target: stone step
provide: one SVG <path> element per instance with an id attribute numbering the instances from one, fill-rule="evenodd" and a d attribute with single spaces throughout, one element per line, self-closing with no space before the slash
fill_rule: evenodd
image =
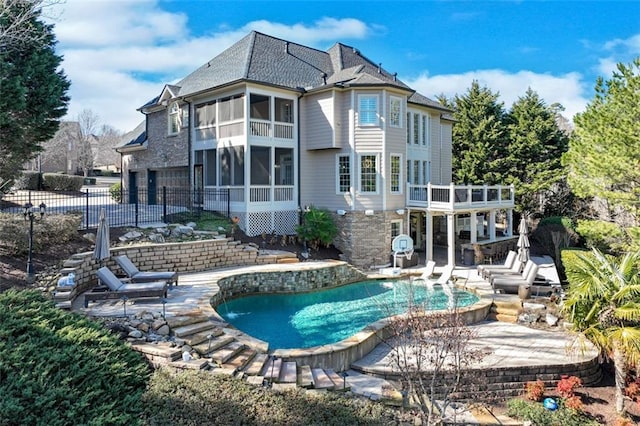
<path id="1" fill-rule="evenodd" d="M 192 346 L 193 349 L 198 353 L 203 356 L 207 356 L 211 353 L 235 341 L 233 337 L 222 334 L 223 335 L 214 336 L 210 339 L 208 339 L 204 342 Z"/>
<path id="2" fill-rule="evenodd" d="M 297 383 L 297 366 L 295 361 L 288 361 L 282 363 L 280 372 L 278 382 L 283 383 Z"/>
<path id="3" fill-rule="evenodd" d="M 183 370 L 201 370 L 205 369 L 208 365 L 208 361 L 204 359 L 192 359 L 188 361 L 179 360 L 170 362 L 168 365 L 175 368 Z"/>
<path id="4" fill-rule="evenodd" d="M 207 332 L 207 333 L 215 328 L 215 325 L 208 321 L 199 322 L 181 326 L 175 328 L 170 326 L 175 337 L 183 337 L 188 336 L 202 332 Z"/>
<path id="5" fill-rule="evenodd" d="M 341 376 L 331 369 L 325 369 L 324 371 L 325 373 L 330 379 L 334 384 L 334 389 L 337 390 L 342 391 L 346 391 L 350 390 L 350 387 L 346 385 L 346 379 Z"/>
<path id="6" fill-rule="evenodd" d="M 74 259 L 73 257 L 64 261 L 63 266 L 63 267 L 68 268 L 75 268 L 81 265 L 85 261 L 82 259 Z"/>
<path id="7" fill-rule="evenodd" d="M 223 367 L 231 367 L 238 371 L 244 368 L 253 358 L 256 354 L 256 351 L 250 348 L 244 348 L 241 352 L 237 354 L 226 362 Z"/>
<path id="8" fill-rule="evenodd" d="M 279 357 L 274 360 L 273 358 L 266 361 L 264 365 L 261 375 L 265 377 L 266 380 L 275 381 L 279 377 L 282 361 Z"/>
<path id="9" fill-rule="evenodd" d="M 263 353 L 259 353 L 254 357 L 250 361 L 244 368 L 244 374 L 251 376 L 258 376 L 263 371 L 264 366 L 268 359 L 268 354 Z"/>
<path id="10" fill-rule="evenodd" d="M 517 323 L 518 317 L 513 315 L 506 315 L 489 312 L 486 319 L 489 320 L 504 322 L 511 323 Z"/>
<path id="11" fill-rule="evenodd" d="M 222 335 L 223 333 L 222 329 L 215 327 L 215 328 L 201 332 L 186 336 L 183 339 L 185 343 L 191 346 L 195 346 L 203 342 L 207 342 L 210 338 L 216 337 Z"/>
<path id="12" fill-rule="evenodd" d="M 188 313 L 181 313 L 181 315 L 172 316 L 168 316 L 166 320 L 168 325 L 173 329 L 192 324 L 197 323 L 208 321 L 209 319 L 207 316 L 203 315 L 199 309 Z"/>
<path id="13" fill-rule="evenodd" d="M 314 385 L 312 386 L 316 389 L 323 389 L 332 390 L 335 386 L 333 382 L 325 372 L 322 368 L 312 368 L 312 373 Z"/>
<path id="14" fill-rule="evenodd" d="M 57 302 L 55 306 L 57 307 L 57 308 L 69 310 L 72 308 L 72 301 L 68 300 L 64 301 Z"/>
<path id="15" fill-rule="evenodd" d="M 215 362 L 220 365 L 224 364 L 230 359 L 237 354 L 242 351 L 245 347 L 241 342 L 234 341 L 218 349 L 211 354 L 211 360 Z"/>
<path id="16" fill-rule="evenodd" d="M 281 259 L 277 259 L 276 263 L 281 264 L 299 263 L 299 259 L 295 258 L 279 258 Z"/>
<path id="17" fill-rule="evenodd" d="M 137 351 L 142 353 L 147 354 L 158 357 L 162 357 L 172 361 L 176 360 L 181 359 L 182 355 L 182 350 L 179 348 L 158 344 L 138 343 L 140 344 L 131 344 L 132 348 Z"/>
<path id="18" fill-rule="evenodd" d="M 309 388 L 313 387 L 313 377 L 310 365 L 304 365 L 300 367 L 297 378 L 297 386 L 305 388 Z"/>
<path id="19" fill-rule="evenodd" d="M 263 386 L 264 384 L 264 380 L 265 380 L 263 376 L 255 375 L 251 375 L 253 376 L 245 376 L 245 381 L 249 384 L 256 386 Z"/>
<path id="20" fill-rule="evenodd" d="M 523 312 L 522 308 L 518 309 L 512 308 L 499 307 L 495 306 L 491 306 L 490 311 L 490 312 L 499 314 L 516 316 L 521 315 L 519 314 Z"/>

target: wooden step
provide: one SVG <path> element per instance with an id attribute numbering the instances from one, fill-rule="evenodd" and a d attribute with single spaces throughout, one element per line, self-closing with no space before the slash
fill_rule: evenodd
<path id="1" fill-rule="evenodd" d="M 275 381 L 279 377 L 282 361 L 279 357 L 274 360 L 272 359 L 267 360 L 264 365 L 261 375 L 267 379 L 271 381 Z"/>
<path id="2" fill-rule="evenodd" d="M 296 362 L 292 361 L 286 361 L 288 362 L 283 362 L 281 368 L 278 380 L 278 382 L 283 383 L 297 383 L 297 367 Z"/>
<path id="3" fill-rule="evenodd" d="M 251 376 L 255 376 L 260 375 L 264 367 L 264 366 L 268 359 L 268 354 L 260 353 L 253 357 L 245 367 L 243 371 L 247 375 Z"/>
<path id="4" fill-rule="evenodd" d="M 300 367 L 297 378 L 297 386 L 305 388 L 309 388 L 313 387 L 313 377 L 310 365 L 304 365 Z"/>
<path id="5" fill-rule="evenodd" d="M 200 332 L 190 335 L 184 337 L 183 339 L 185 343 L 191 346 L 194 346 L 207 341 L 211 338 L 219 336 L 223 334 L 222 329 L 215 327 L 212 329 Z"/>
<path id="6" fill-rule="evenodd" d="M 218 349 L 211 354 L 211 359 L 215 362 L 220 365 L 224 364 L 230 359 L 237 354 L 242 351 L 245 347 L 241 342 L 234 341 Z"/>
<path id="7" fill-rule="evenodd" d="M 321 368 L 313 368 L 312 371 L 313 380 L 315 389 L 323 389 L 332 390 L 335 386 L 333 382 Z"/>
<path id="8" fill-rule="evenodd" d="M 215 351 L 235 341 L 233 337 L 222 334 L 218 336 L 214 336 L 206 341 L 191 347 L 197 352 L 201 355 L 206 356 Z"/>
<path id="9" fill-rule="evenodd" d="M 324 371 L 325 373 L 335 385 L 334 389 L 337 390 L 342 391 L 346 391 L 350 389 L 350 387 L 346 385 L 346 379 L 341 376 L 331 369 L 325 369 Z"/>
<path id="10" fill-rule="evenodd" d="M 256 355 L 256 351 L 250 348 L 244 348 L 241 352 L 237 354 L 226 362 L 225 361 L 224 367 L 232 367 L 236 369 L 236 370 L 240 370 L 251 361 L 252 358 Z"/>
<path id="11" fill-rule="evenodd" d="M 216 326 L 207 320 L 200 322 L 172 328 L 173 334 L 176 337 L 183 337 L 195 334 L 202 332 L 208 332 L 216 327 Z"/>

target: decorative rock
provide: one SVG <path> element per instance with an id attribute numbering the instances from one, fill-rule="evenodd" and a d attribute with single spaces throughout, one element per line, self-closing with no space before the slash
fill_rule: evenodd
<path id="1" fill-rule="evenodd" d="M 128 337 L 131 338 L 140 338 L 144 335 L 143 334 L 140 330 L 133 330 L 128 333 Z"/>
<path id="2" fill-rule="evenodd" d="M 149 240 L 155 243 L 164 243 L 165 241 L 164 235 L 160 234 L 152 233 L 154 234 L 150 234 L 148 237 Z"/>
<path id="3" fill-rule="evenodd" d="M 138 239 L 144 235 L 140 232 L 136 231 L 131 231 L 118 238 L 120 241 L 124 242 L 132 240 Z"/>
<path id="4" fill-rule="evenodd" d="M 96 235 L 93 233 L 86 233 L 85 235 L 84 233 L 82 237 L 87 240 L 94 244 L 95 244 L 96 239 Z"/>
<path id="5" fill-rule="evenodd" d="M 165 237 L 167 237 L 171 234 L 171 230 L 168 228 L 165 227 L 161 228 L 157 228 L 155 229 L 156 233 L 163 235 Z"/>
<path id="6" fill-rule="evenodd" d="M 197 228 L 197 224 L 194 222 L 189 222 L 185 225 L 188 227 L 192 228 L 192 230 Z"/>
<path id="7" fill-rule="evenodd" d="M 528 302 L 524 302 L 523 305 L 523 309 L 528 310 L 546 310 L 546 306 L 544 304 Z"/>
<path id="8" fill-rule="evenodd" d="M 154 319 L 153 323 L 151 325 L 154 330 L 157 330 L 164 325 L 166 325 L 166 321 L 165 321 L 161 319 Z"/>
<path id="9" fill-rule="evenodd" d="M 193 233 L 193 228 L 187 226 L 181 225 L 179 225 L 172 230 L 172 234 L 177 236 L 186 235 L 192 235 Z"/>
<path id="10" fill-rule="evenodd" d="M 247 245 L 243 250 L 249 252 L 257 252 L 260 250 L 256 247 L 255 247 Z"/>
<path id="11" fill-rule="evenodd" d="M 164 336 L 168 336 L 170 332 L 170 330 L 169 326 L 165 324 L 157 329 L 156 332 L 159 335 Z"/>
<path id="12" fill-rule="evenodd" d="M 145 322 L 143 322 L 136 326 L 137 329 L 145 333 L 149 332 L 150 328 L 149 324 Z"/>
<path id="13" fill-rule="evenodd" d="M 546 315 L 546 321 L 548 325 L 553 326 L 557 326 L 559 320 L 560 319 L 552 314 L 548 313 Z"/>
<path id="14" fill-rule="evenodd" d="M 533 313 L 523 313 L 518 316 L 518 322 L 523 323 L 533 323 L 537 322 L 540 317 L 540 315 Z"/>

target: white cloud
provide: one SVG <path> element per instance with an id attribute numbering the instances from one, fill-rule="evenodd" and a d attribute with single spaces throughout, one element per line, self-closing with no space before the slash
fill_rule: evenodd
<path id="1" fill-rule="evenodd" d="M 570 73 L 558 76 L 547 74 L 540 74 L 529 71 L 521 71 L 514 73 L 501 70 L 478 70 L 460 74 L 450 74 L 429 76 L 427 72 L 412 80 L 404 79 L 407 84 L 426 96 L 433 97 L 443 94 L 448 97 L 452 97 L 457 94 L 463 95 L 476 79 L 482 86 L 486 86 L 493 92 L 499 92 L 501 101 L 505 103 L 505 107 L 509 108 L 519 97 L 523 96 L 529 87 L 536 92 L 549 105 L 557 102 L 565 107 L 564 115 L 569 118 L 584 110 L 588 100 L 585 96 L 585 88 L 580 73 Z"/>
<path id="2" fill-rule="evenodd" d="M 288 25 L 261 20 L 247 23 L 240 28 L 226 28 L 216 33 L 194 36 L 189 29 L 187 16 L 182 13 L 171 13 L 163 10 L 157 0 L 68 0 L 47 11 L 48 20 L 55 25 L 59 53 L 65 57 L 62 66 L 72 84 L 70 90 L 71 101 L 66 119 L 73 120 L 82 109 L 90 109 L 101 117 L 101 122 L 125 131 L 133 128 L 144 118 L 136 109 L 158 94 L 166 83 L 175 82 L 218 54 L 253 30 L 312 46 L 319 43 L 347 38 L 365 38 L 373 29 L 358 19 L 324 17 L 308 25 L 300 23 Z"/>
<path id="3" fill-rule="evenodd" d="M 640 34 L 636 34 L 626 39 L 621 39 L 619 38 L 605 42 L 601 48 L 608 53 L 607 57 L 599 58 L 597 71 L 606 79 L 610 78 L 617 69 L 617 63 L 628 63 L 636 57 L 640 55 Z"/>

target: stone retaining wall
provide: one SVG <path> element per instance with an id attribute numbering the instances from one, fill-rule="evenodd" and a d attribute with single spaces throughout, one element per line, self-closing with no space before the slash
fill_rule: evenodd
<path id="1" fill-rule="evenodd" d="M 111 257 L 103 262 L 103 266 L 109 267 L 114 273 L 125 275 L 112 258 L 125 253 L 141 271 L 160 271 L 195 272 L 222 267 L 278 263 L 297 259 L 294 253 L 262 251 L 227 237 L 207 240 L 160 244 L 143 244 L 111 248 Z M 61 271 L 61 275 L 75 274 L 75 285 L 71 287 L 58 287 L 53 294 L 54 300 L 66 308 L 78 295 L 93 288 L 97 282 L 96 272 L 100 265 L 92 257 L 92 251 L 73 255 L 65 262 Z"/>

